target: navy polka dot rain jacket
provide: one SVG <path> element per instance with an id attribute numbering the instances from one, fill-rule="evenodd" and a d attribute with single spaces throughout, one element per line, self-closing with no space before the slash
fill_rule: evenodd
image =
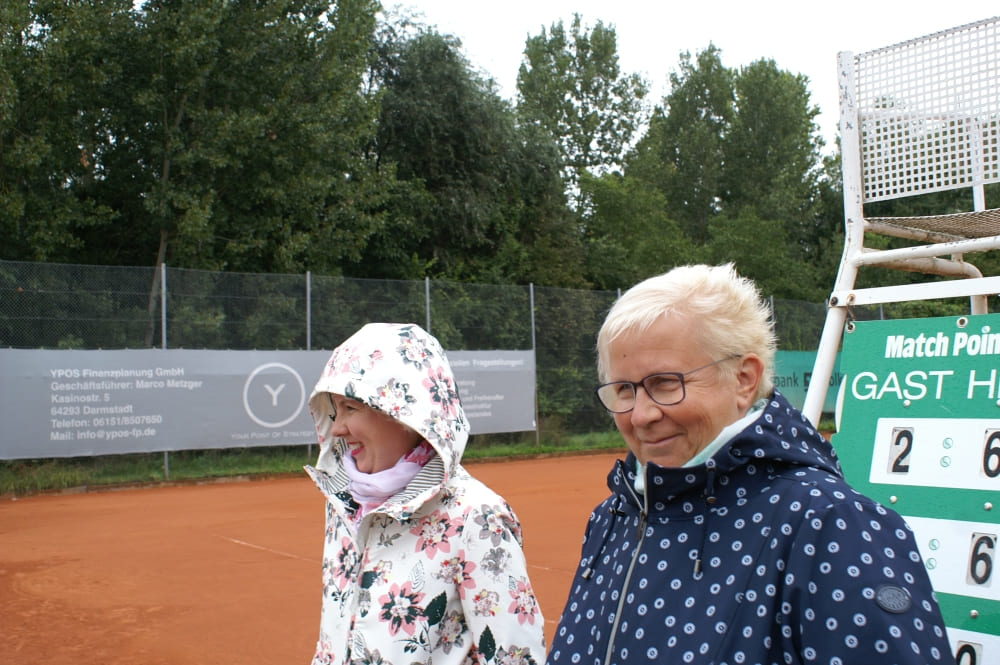
<path id="1" fill-rule="evenodd" d="M 900 516 L 855 491 L 844 480 L 832 446 L 777 391 L 759 418 L 702 465 L 672 470 L 648 464 L 644 495 L 634 491 L 635 459 L 619 460 L 607 479 L 612 493 L 592 514 L 586 530 L 581 559 L 548 659 L 548 665 L 659 665 L 691 663 L 699 665 L 922 665 L 954 662 L 943 621 L 912 534 Z"/>

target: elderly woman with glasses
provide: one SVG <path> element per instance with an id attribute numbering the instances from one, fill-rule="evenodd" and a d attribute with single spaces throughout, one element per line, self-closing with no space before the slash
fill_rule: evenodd
<path id="1" fill-rule="evenodd" d="M 608 474 L 611 495 L 593 512 L 586 530 L 580 563 L 547 660 L 548 665 L 648 665 L 652 663 L 849 665 L 954 663 L 941 614 L 912 534 L 900 516 L 854 490 L 845 482 L 835 452 L 827 440 L 774 388 L 772 378 L 776 344 L 768 309 L 752 282 L 739 276 L 732 266 L 683 266 L 638 284 L 623 295 L 611 309 L 598 335 L 598 398 L 612 416 L 631 453 Z"/>

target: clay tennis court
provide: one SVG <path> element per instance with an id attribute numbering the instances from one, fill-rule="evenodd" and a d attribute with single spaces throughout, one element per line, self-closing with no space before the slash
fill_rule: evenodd
<path id="1" fill-rule="evenodd" d="M 39 665 L 52 663 L 174 665 L 250 663 L 262 665 L 309 663 L 318 633 L 321 588 L 320 565 L 323 529 L 323 498 L 304 473 L 303 477 L 10 498 L 0 498 L 0 664 Z M 467 464 L 469 471 L 503 495 L 522 519 L 529 571 L 545 617 L 547 639 L 550 644 L 579 555 L 584 526 L 592 508 L 608 494 L 604 479 L 618 454 L 595 455 Z"/>

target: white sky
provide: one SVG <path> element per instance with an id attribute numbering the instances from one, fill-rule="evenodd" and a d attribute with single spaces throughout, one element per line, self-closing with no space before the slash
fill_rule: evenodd
<path id="1" fill-rule="evenodd" d="M 669 89 L 668 73 L 676 71 L 681 51 L 689 51 L 692 57 L 712 43 L 721 50 L 722 64 L 733 69 L 762 58 L 773 59 L 781 69 L 808 76 L 812 103 L 820 107 L 818 122 L 827 145 L 825 152 L 832 152 L 838 124 L 838 86 L 836 68 L 838 50 L 861 53 L 1000 14 L 997 0 L 959 0 L 938 4 L 929 1 L 845 0 L 816 3 L 800 0 L 688 0 L 509 0 L 488 3 L 481 0 L 383 0 L 386 6 L 405 5 L 423 14 L 423 22 L 460 39 L 470 63 L 496 80 L 505 99 L 515 99 L 517 74 L 526 40 L 561 19 L 568 29 L 575 11 L 581 15 L 585 27 L 590 28 L 599 20 L 616 28 L 621 71 L 641 74 L 651 83 L 650 101 L 658 103 Z"/>

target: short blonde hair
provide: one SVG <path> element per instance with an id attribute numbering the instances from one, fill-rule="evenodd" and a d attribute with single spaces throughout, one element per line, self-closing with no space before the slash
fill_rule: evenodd
<path id="1" fill-rule="evenodd" d="M 623 294 L 610 310 L 597 336 L 598 374 L 601 382 L 608 381 L 608 350 L 611 343 L 625 333 L 642 333 L 663 316 L 674 315 L 689 319 L 694 322 L 698 331 L 697 342 L 699 349 L 716 359 L 754 352 L 762 361 L 765 369 L 755 399 L 771 396 L 774 384 L 774 359 L 777 345 L 770 308 L 760 295 L 753 281 L 738 274 L 732 262 L 720 266 L 698 265 L 681 266 L 638 283 Z"/>

